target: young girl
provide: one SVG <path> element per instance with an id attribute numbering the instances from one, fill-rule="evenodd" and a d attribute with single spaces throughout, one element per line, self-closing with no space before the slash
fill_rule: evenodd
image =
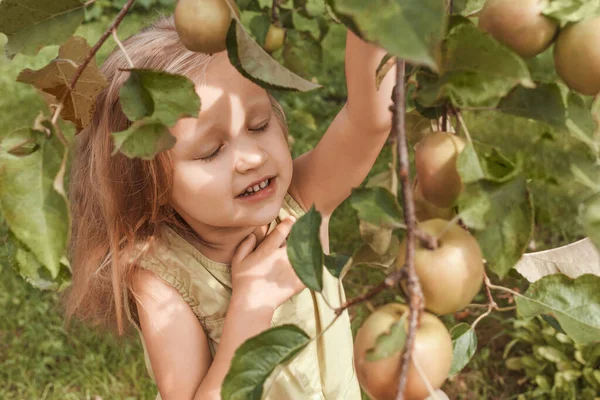
<path id="1" fill-rule="evenodd" d="M 178 38 L 172 18 L 164 18 L 123 43 L 136 68 L 150 68 L 185 75 L 195 82 L 202 106 L 197 116 L 180 119 L 170 132 L 177 138 L 175 146 L 150 161 L 128 158 L 119 153 L 114 156 L 110 133 L 126 129 L 130 123 L 119 106 L 119 91 L 128 77 L 128 63 L 122 51 L 114 50 L 101 67 L 110 84 L 99 96 L 92 124 L 77 136 L 70 185 L 73 226 L 70 249 L 74 281 L 65 298 L 67 321 L 74 316 L 124 333 L 124 315 L 139 332 L 144 347 L 147 367 L 163 399 L 219 399 L 221 386 L 237 346 L 270 327 L 288 323 L 297 325 L 313 338 L 334 319 L 334 308 L 346 301 L 342 285 L 325 270 L 323 293 L 315 293 L 304 287 L 290 266 L 286 250 L 286 238 L 294 221 L 313 205 L 324 215 L 320 234 L 327 253 L 327 222 L 334 209 L 363 181 L 387 139 L 391 125 L 390 105 L 394 71 L 389 73 L 378 91 L 375 86 L 376 69 L 386 52 L 348 33 L 346 52 L 347 101 L 315 149 L 293 160 L 289 152 L 285 115 L 269 93 L 242 76 L 230 63 L 226 53 L 207 55 L 187 51 Z M 353 344 L 348 315 L 346 311 L 329 330 L 267 379 L 263 399 L 360 400 L 360 392 L 353 366 Z"/>

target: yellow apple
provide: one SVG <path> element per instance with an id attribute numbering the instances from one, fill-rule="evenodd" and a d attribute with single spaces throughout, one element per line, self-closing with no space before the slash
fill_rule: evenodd
<path id="1" fill-rule="evenodd" d="M 407 314 L 405 329 L 408 333 L 408 306 L 396 303 L 391 303 L 383 306 L 374 311 L 364 322 L 357 332 L 354 344 L 354 360 L 358 381 L 365 392 L 374 400 L 396 400 L 401 363 L 402 349 L 389 357 L 374 361 L 370 361 L 366 358 L 369 350 L 374 348 L 378 337 L 382 334 L 389 333 L 392 325 L 398 322 L 403 315 Z M 452 361 L 453 351 L 451 338 L 444 324 L 434 316 L 428 313 L 422 313 L 415 339 L 412 359 L 417 362 L 427 379 L 435 390 L 439 388 L 445 381 L 449 373 Z M 429 394 L 428 389 L 416 369 L 412 361 L 408 373 L 405 394 L 405 400 L 424 400 Z"/>
<path id="2" fill-rule="evenodd" d="M 462 183 L 456 167 L 456 162 L 458 154 L 464 149 L 465 144 L 464 140 L 453 134 L 444 132 L 434 132 L 424 136 L 415 147 L 415 159 L 416 173 L 423 196 L 427 201 L 440 208 L 449 208 L 453 206 L 462 189 Z"/>
<path id="3" fill-rule="evenodd" d="M 549 47 L 555 37 L 559 27 L 558 23 L 542 14 L 543 7 L 547 4 L 547 0 L 487 0 L 479 15 L 479 27 L 490 33 L 495 39 L 509 47 L 522 57 L 532 57 L 542 52 Z"/>
<path id="4" fill-rule="evenodd" d="M 266 52 L 271 53 L 277 50 L 282 47 L 284 42 L 285 36 L 285 29 L 271 24 L 266 35 L 265 42 L 263 47 Z"/>
<path id="5" fill-rule="evenodd" d="M 571 89 L 575 90 L 585 95 L 597 95 L 600 91 L 600 17 L 596 17 L 591 19 L 573 24 L 564 29 L 559 35 L 556 42 L 554 50 L 554 57 L 556 70 L 559 75 Z"/>
<path id="6" fill-rule="evenodd" d="M 432 312 L 440 315 L 453 313 L 462 309 L 469 305 L 480 290 L 483 281 L 484 273 L 483 257 L 477 241 L 466 231 L 455 224 L 449 226 L 449 221 L 438 219 L 432 219 L 418 224 L 419 229 L 438 239 L 438 249 L 430 250 L 418 241 L 415 256 L 415 269 L 423 290 L 425 301 L 425 307 Z M 400 244 L 397 260 L 397 268 L 403 268 L 406 256 L 406 240 Z"/>
<path id="7" fill-rule="evenodd" d="M 226 2 L 230 0 L 179 0 L 176 6 L 174 16 L 176 28 L 181 40 L 185 47 L 192 51 L 211 54 L 226 50 L 226 39 L 232 17 L 231 9 Z M 235 3 L 231 3 L 237 14 L 238 12 Z"/>
<path id="8" fill-rule="evenodd" d="M 455 216 L 455 212 L 453 208 L 441 208 L 436 206 L 425 199 L 418 181 L 413 188 L 413 199 L 415 206 L 415 215 L 418 221 L 423 221 L 431 219 L 438 218 L 450 220 Z"/>

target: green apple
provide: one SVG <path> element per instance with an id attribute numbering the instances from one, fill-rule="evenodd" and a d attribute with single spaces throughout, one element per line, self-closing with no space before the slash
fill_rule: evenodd
<path id="1" fill-rule="evenodd" d="M 441 219 L 432 219 L 418 224 L 419 229 L 438 239 L 438 249 L 427 249 L 418 240 L 415 257 L 415 269 L 421 284 L 425 300 L 425 307 L 432 312 L 440 315 L 453 313 L 462 309 L 469 305 L 480 290 L 483 281 L 484 273 L 483 257 L 479 245 L 472 235 L 457 225 Z M 406 239 L 400 245 L 396 262 L 399 269 L 404 267 L 406 256 Z"/>
<path id="2" fill-rule="evenodd" d="M 371 399 L 378 400 L 395 400 L 396 396 L 401 364 L 402 349 L 389 357 L 374 361 L 368 361 L 367 356 L 368 351 L 374 348 L 378 337 L 385 333 L 389 333 L 392 325 L 398 322 L 403 315 L 408 314 L 408 306 L 396 303 L 389 303 L 377 309 L 366 319 L 357 332 L 354 344 L 354 361 L 358 380 L 361 386 Z M 415 339 L 412 357 L 422 369 L 425 376 L 435 390 L 441 386 L 449 374 L 453 354 L 452 341 L 448 331 L 442 322 L 434 316 L 426 312 L 421 315 Z M 422 400 L 428 396 L 429 392 L 421 377 L 415 368 L 414 362 L 410 362 L 405 393 L 405 400 Z M 404 328 L 408 333 L 408 317 Z"/>
<path id="3" fill-rule="evenodd" d="M 542 10 L 548 2 L 547 0 L 487 0 L 479 15 L 479 27 L 490 33 L 495 39 L 509 47 L 522 57 L 532 57 L 542 52 L 550 46 L 559 28 L 558 23 L 542 14 Z"/>

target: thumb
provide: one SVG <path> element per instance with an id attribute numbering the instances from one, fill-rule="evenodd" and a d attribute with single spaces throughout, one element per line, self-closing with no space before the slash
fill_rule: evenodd
<path id="1" fill-rule="evenodd" d="M 236 251 L 232 260 L 232 265 L 238 263 L 242 261 L 254 250 L 256 242 L 256 236 L 253 234 L 251 234 L 243 240 L 238 247 Z"/>

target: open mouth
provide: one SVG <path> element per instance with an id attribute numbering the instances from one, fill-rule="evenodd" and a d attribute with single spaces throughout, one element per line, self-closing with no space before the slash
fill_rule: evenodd
<path id="1" fill-rule="evenodd" d="M 259 194 L 272 186 L 272 183 L 275 178 L 267 178 L 267 179 L 259 184 L 255 185 L 254 186 L 249 188 L 243 194 L 236 196 L 241 198 L 246 197 L 253 197 Z"/>

